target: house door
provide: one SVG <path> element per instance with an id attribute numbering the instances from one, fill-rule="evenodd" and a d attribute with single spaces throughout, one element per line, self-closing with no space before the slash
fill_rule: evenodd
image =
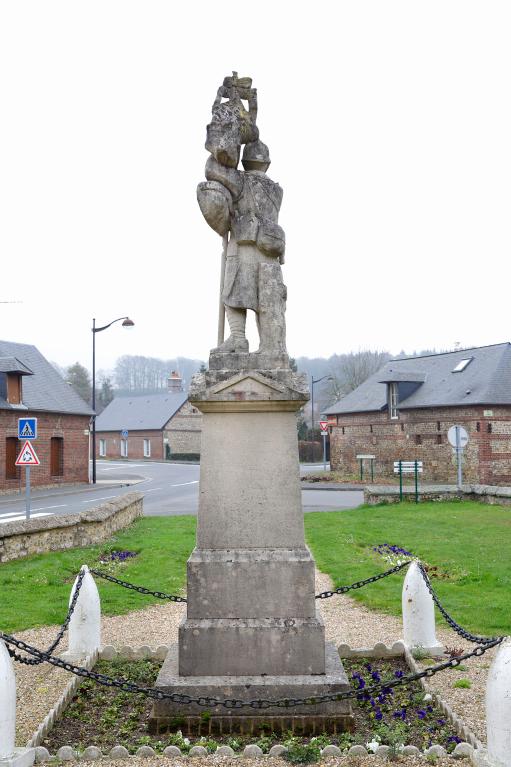
<path id="1" fill-rule="evenodd" d="M 63 476 L 63 438 L 56 437 L 58 438 L 51 438 L 50 472 L 52 476 Z"/>

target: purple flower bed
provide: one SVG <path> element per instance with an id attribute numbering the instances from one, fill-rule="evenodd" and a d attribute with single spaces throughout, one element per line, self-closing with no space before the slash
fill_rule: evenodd
<path id="1" fill-rule="evenodd" d="M 131 551 L 127 550 L 122 550 L 120 551 L 114 550 L 109 552 L 102 554 L 99 561 L 102 563 L 106 563 L 113 562 L 120 563 L 124 562 L 129 559 L 137 556 L 138 552 Z"/>
<path id="2" fill-rule="evenodd" d="M 359 691 L 354 712 L 356 720 L 355 733 L 366 732 L 368 740 L 395 747 L 401 744 L 415 745 L 422 750 L 434 744 L 442 745 L 450 753 L 461 740 L 447 721 L 441 711 L 424 691 L 418 682 L 402 687 L 393 685 L 394 680 L 398 680 L 410 672 L 402 659 L 368 661 L 351 659 L 343 661 L 353 687 Z M 380 692 L 370 693 L 370 687 L 378 683 L 389 681 L 387 685 Z"/>

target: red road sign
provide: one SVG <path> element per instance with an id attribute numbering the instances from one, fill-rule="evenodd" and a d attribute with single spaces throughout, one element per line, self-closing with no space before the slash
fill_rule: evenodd
<path id="1" fill-rule="evenodd" d="M 27 439 L 24 444 L 16 460 L 15 465 L 20 466 L 35 466 L 40 465 L 40 461 L 37 456 L 33 447 Z"/>
<path id="2" fill-rule="evenodd" d="M 328 429 L 328 425 L 329 425 L 328 421 L 320 421 L 319 424 L 320 424 L 320 428 L 322 431 L 326 431 Z"/>

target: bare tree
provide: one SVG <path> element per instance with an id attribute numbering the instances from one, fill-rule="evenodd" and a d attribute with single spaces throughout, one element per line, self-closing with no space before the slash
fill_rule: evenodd
<path id="1" fill-rule="evenodd" d="M 332 377 L 330 383 L 329 392 L 332 402 L 337 401 L 355 389 L 383 366 L 391 357 L 390 353 L 367 350 L 360 350 L 355 353 L 336 355 L 331 358 L 331 364 L 330 373 Z"/>

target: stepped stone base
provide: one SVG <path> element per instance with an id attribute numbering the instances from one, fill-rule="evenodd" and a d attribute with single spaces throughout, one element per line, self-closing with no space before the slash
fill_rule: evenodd
<path id="1" fill-rule="evenodd" d="M 322 674 L 325 669 L 324 625 L 321 616 L 307 618 L 215 619 L 183 620 L 179 628 L 179 673 L 183 676 L 224 676 Z"/>
<path id="2" fill-rule="evenodd" d="M 165 692 L 200 697 L 214 697 L 222 700 L 235 698 L 248 701 L 257 699 L 272 700 L 310 697 L 350 690 L 346 673 L 333 643 L 327 643 L 325 648 L 326 662 L 326 673 L 305 675 L 213 676 L 183 676 L 178 674 L 178 656 L 177 645 L 171 648 L 157 678 L 156 686 Z M 288 708 L 273 706 L 264 709 L 240 708 L 227 708 L 220 706 L 205 707 L 194 704 L 184 704 L 163 700 L 154 702 L 149 725 L 151 733 L 161 733 L 192 724 L 194 731 L 200 723 L 200 715 L 207 711 L 210 716 L 208 720 L 208 732 L 256 731 L 259 725 L 270 725 L 279 728 L 310 732 L 351 730 L 354 726 L 350 700 L 304 705 Z"/>

